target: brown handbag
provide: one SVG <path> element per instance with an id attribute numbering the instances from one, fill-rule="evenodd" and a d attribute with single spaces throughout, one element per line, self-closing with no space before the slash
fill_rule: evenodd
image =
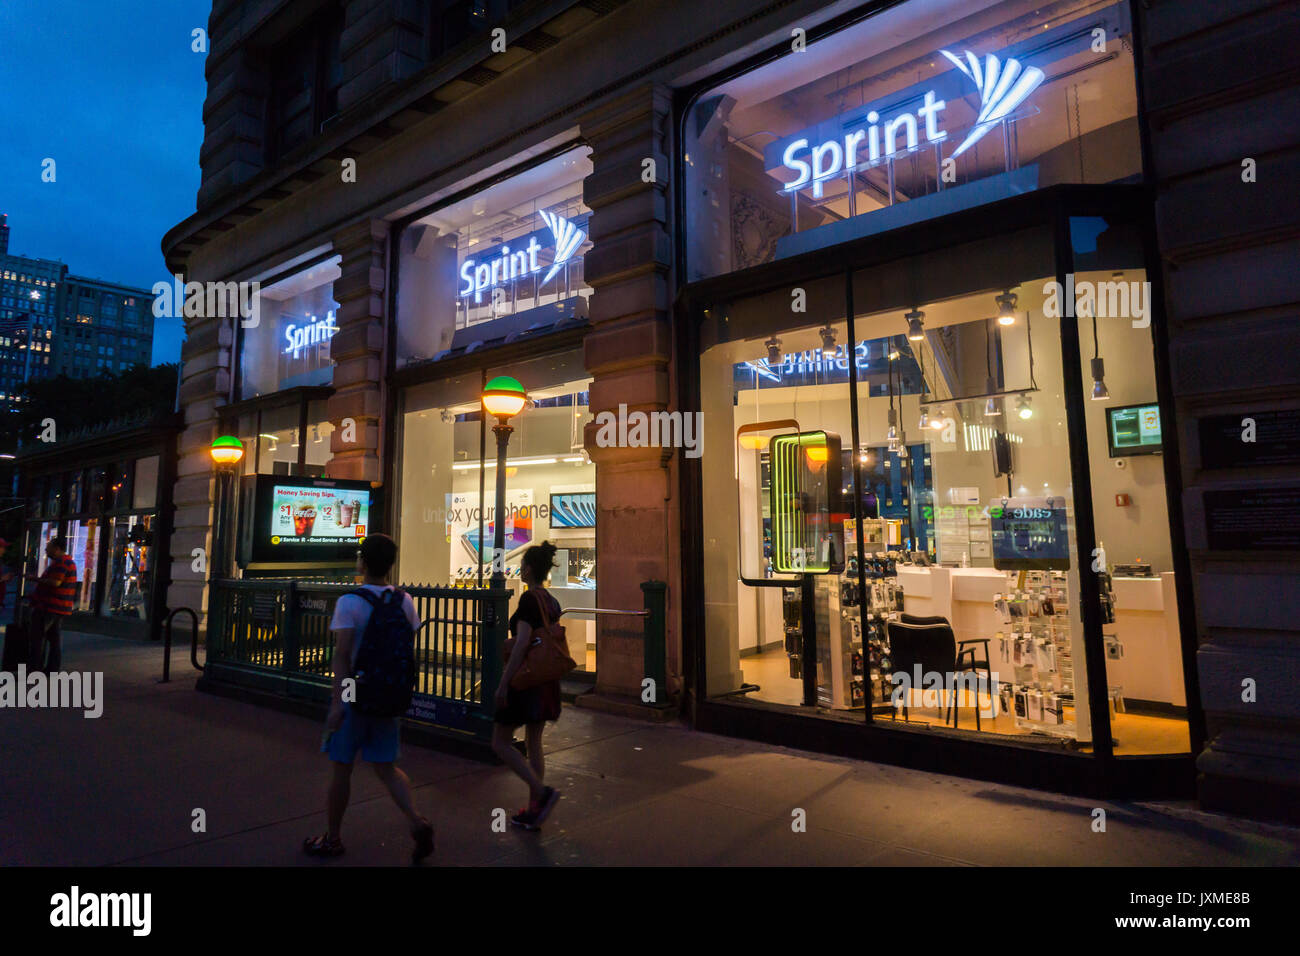
<path id="1" fill-rule="evenodd" d="M 520 665 L 510 682 L 511 689 L 519 691 L 530 689 L 551 681 L 559 680 L 578 666 L 568 652 L 566 633 L 563 625 L 550 622 L 546 607 L 547 600 L 535 596 L 543 621 L 543 626 L 532 630 L 530 644 Z M 506 647 L 507 661 L 513 649 L 515 638 L 511 638 Z"/>

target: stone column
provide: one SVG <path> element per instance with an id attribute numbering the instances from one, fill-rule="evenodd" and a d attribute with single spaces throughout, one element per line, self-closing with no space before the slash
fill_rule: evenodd
<path id="1" fill-rule="evenodd" d="M 205 317 L 186 318 L 187 337 L 182 346 L 180 397 L 184 416 L 184 429 L 178 440 L 177 478 L 173 486 L 174 526 L 170 541 L 171 579 L 167 597 L 168 608 L 191 607 L 198 613 L 201 627 L 206 627 L 206 580 L 211 572 L 213 507 L 216 491 L 214 466 L 208 449 L 218 434 L 218 413 L 229 395 L 234 328 L 231 318 Z M 195 571 L 195 549 L 201 549 L 204 559 L 200 571 Z"/>
<path id="2" fill-rule="evenodd" d="M 1201 802 L 1207 808 L 1300 821 L 1300 587 L 1300 550 L 1246 527 L 1229 523 L 1226 534 L 1213 534 L 1216 491 L 1232 498 L 1263 492 L 1300 491 L 1296 462 L 1255 465 L 1249 446 L 1224 442 L 1202 448 L 1202 421 L 1225 415 L 1230 426 L 1250 417 L 1300 409 L 1300 336 L 1296 303 L 1300 301 L 1300 253 L 1294 185 L 1300 173 L 1300 93 L 1293 67 L 1300 23 L 1285 4 L 1169 1 L 1133 5 L 1142 29 L 1143 86 L 1158 193 L 1157 216 L 1186 523 L 1199 643 L 1196 662 L 1209 740 L 1197 761 Z M 1271 439 L 1263 424 L 1256 441 Z"/>
<path id="3" fill-rule="evenodd" d="M 672 250 L 668 177 L 671 167 L 671 98 L 663 87 L 642 86 L 581 117 L 580 129 L 592 148 L 593 171 L 584 184 L 584 200 L 591 209 L 590 234 L 594 246 L 585 261 L 585 278 L 594 290 L 589 309 L 592 328 L 585 340 L 585 365 L 594 378 L 590 393 L 590 409 L 595 417 L 602 412 L 669 410 L 674 403 L 670 314 Z M 678 450 L 655 447 L 599 447 L 595 420 L 586 427 L 586 449 L 596 464 L 598 607 L 640 610 L 644 604 L 640 583 L 651 578 L 667 582 L 668 694 L 681 689 L 679 589 L 680 557 L 679 503 L 676 496 Z M 641 618 L 597 618 L 597 682 L 594 705 L 622 709 L 639 709 L 645 673 Z M 646 168 L 646 159 L 654 160 L 653 176 Z"/>
<path id="4" fill-rule="evenodd" d="M 327 415 L 334 428 L 331 439 L 332 458 L 326 470 L 328 477 L 380 481 L 382 474 L 380 451 L 380 418 L 383 406 L 382 378 L 388 225 L 380 220 L 367 219 L 346 228 L 333 237 L 334 250 L 341 256 L 341 276 L 334 281 L 333 296 L 339 306 L 336 316 L 339 329 L 330 341 L 331 356 L 335 364 L 333 383 L 335 392 L 327 402 Z"/>

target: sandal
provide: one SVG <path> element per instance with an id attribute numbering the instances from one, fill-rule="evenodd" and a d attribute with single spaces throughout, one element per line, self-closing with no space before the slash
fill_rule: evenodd
<path id="1" fill-rule="evenodd" d="M 415 844 L 412 854 L 412 862 L 417 863 L 433 854 L 435 846 L 434 828 L 426 819 L 412 833 Z"/>
<path id="2" fill-rule="evenodd" d="M 309 856 L 336 857 L 342 855 L 345 849 L 341 841 L 337 838 L 332 838 L 327 834 L 316 837 L 306 838 L 303 842 L 303 849 Z"/>

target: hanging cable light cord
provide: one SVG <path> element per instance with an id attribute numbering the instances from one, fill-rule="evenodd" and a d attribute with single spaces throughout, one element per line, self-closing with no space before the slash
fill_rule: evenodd
<path id="1" fill-rule="evenodd" d="M 1029 366 L 1031 387 L 1034 391 L 1038 390 L 1034 373 L 1034 360 L 1032 348 L 1032 332 L 1030 316 L 1030 311 L 1026 309 L 1026 321 L 1027 343 L 1029 354 Z"/>
<path id="2" fill-rule="evenodd" d="M 990 326 L 991 320 L 986 320 L 985 324 L 986 338 L 986 376 L 988 381 L 992 382 L 991 353 L 991 335 Z"/>
<path id="3" fill-rule="evenodd" d="M 1099 351 L 1098 332 L 1096 311 L 1094 308 L 1092 318 L 1092 323 L 1094 338 L 1094 358 L 1099 358 Z"/>

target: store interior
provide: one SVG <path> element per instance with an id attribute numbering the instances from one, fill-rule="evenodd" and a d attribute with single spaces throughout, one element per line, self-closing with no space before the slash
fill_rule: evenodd
<path id="1" fill-rule="evenodd" d="M 523 590 L 519 563 L 526 548 L 547 540 L 557 546 L 556 566 L 546 587 L 569 613 L 563 617 L 571 653 L 585 671 L 595 671 L 595 618 L 581 610 L 596 607 L 596 472 L 583 447 L 583 431 L 590 417 L 588 391 L 591 380 L 583 370 L 580 349 L 482 373 L 478 371 L 410 388 L 405 392 L 402 432 L 398 576 L 405 583 L 475 587 L 491 578 L 495 524 L 496 438 L 492 420 L 483 423 L 479 397 L 484 379 L 507 373 L 524 384 L 530 403 L 514 418 L 508 447 L 504 563 L 507 585 L 516 596 Z"/>
<path id="2" fill-rule="evenodd" d="M 859 445 L 853 446 L 846 324 L 832 288 L 808 285 L 808 312 L 825 318 L 795 330 L 778 330 L 783 318 L 764 297 L 724 309 L 719 340 L 700 359 L 706 449 L 730 448 L 734 466 L 704 468 L 707 673 L 709 693 L 799 707 L 804 703 L 800 576 L 775 571 L 769 540 L 759 552 L 755 534 L 736 536 L 737 526 L 771 523 L 777 500 L 769 491 L 765 449 L 737 431 L 757 423 L 780 423 L 771 434 L 824 430 L 840 438 L 846 567 L 840 572 L 815 575 L 818 711 L 831 716 L 860 716 L 867 705 L 880 720 L 915 726 L 953 728 L 963 731 L 1085 751 L 1092 744 L 1078 575 L 1097 564 L 1102 587 L 1108 706 L 1117 754 L 1187 752 L 1189 741 L 1163 467 L 1159 444 L 1110 449 L 1107 408 L 1118 411 L 1119 428 L 1139 414 L 1151 415 L 1156 397 L 1150 328 L 1110 315 L 1097 320 L 1096 350 L 1103 359 L 1104 396 L 1084 404 L 1096 535 L 1101 556 L 1078 553 L 1061 361 L 1061 322 L 1077 322 L 1084 362 L 1077 372 L 1092 395 L 1093 315 L 1052 317 L 1047 277 L 894 309 L 855 314 Z M 903 614 L 938 619 L 957 673 L 977 676 L 933 690 L 893 686 L 891 651 L 906 658 L 916 633 L 901 627 Z M 1051 516 L 1044 547 L 1028 561 L 1013 542 L 1042 533 L 1044 522 L 1012 520 L 1021 516 Z M 855 469 L 863 475 L 863 552 L 859 555 L 852 507 Z M 1078 273 L 1081 282 L 1142 283 L 1140 270 Z M 866 275 L 855 282 L 857 302 L 891 298 Z M 746 585 L 760 566 L 772 586 Z M 856 575 L 859 558 L 865 570 L 866 600 Z M 763 488 L 744 476 L 763 473 Z"/>

